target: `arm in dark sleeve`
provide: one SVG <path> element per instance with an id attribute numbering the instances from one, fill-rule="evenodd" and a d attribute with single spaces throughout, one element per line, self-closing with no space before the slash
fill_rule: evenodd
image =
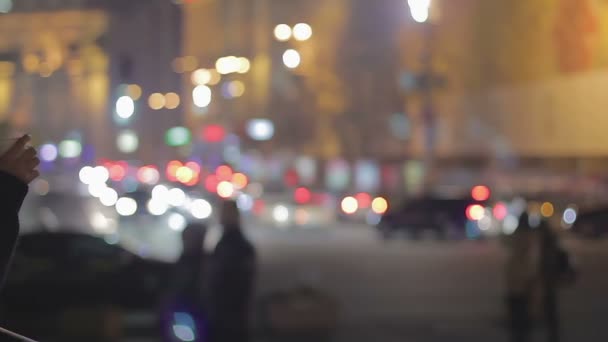
<path id="1" fill-rule="evenodd" d="M 27 185 L 13 176 L 0 171 L 0 289 L 4 282 L 15 245 L 17 239 L 19 228 L 18 212 L 28 191 Z"/>

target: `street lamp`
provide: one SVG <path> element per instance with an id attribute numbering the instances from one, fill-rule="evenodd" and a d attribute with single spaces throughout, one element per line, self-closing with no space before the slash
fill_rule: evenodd
<path id="1" fill-rule="evenodd" d="M 422 54 L 423 66 L 423 70 L 417 77 L 417 88 L 422 92 L 423 100 L 423 108 L 422 113 L 423 123 L 425 127 L 425 148 L 424 161 L 425 169 L 427 174 L 432 174 L 434 170 L 435 147 L 436 143 L 436 116 L 434 108 L 433 89 L 440 86 L 443 82 L 443 77 L 434 72 L 432 63 L 434 52 L 433 46 L 435 41 L 433 24 L 429 21 L 431 8 L 432 0 L 407 0 L 413 20 L 424 25 L 424 45 Z M 426 191 L 430 191 L 430 177 L 425 177 L 425 187 Z"/>
<path id="2" fill-rule="evenodd" d="M 429 18 L 429 14 L 431 6 L 431 0 L 408 0 L 408 4 L 410 8 L 410 13 L 412 17 L 416 22 L 421 23 L 426 22 Z"/>

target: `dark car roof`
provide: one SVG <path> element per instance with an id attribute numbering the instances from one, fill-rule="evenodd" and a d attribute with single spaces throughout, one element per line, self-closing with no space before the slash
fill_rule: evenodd
<path id="1" fill-rule="evenodd" d="M 79 244 L 88 244 L 83 249 L 94 247 L 98 249 L 106 249 L 108 253 L 128 252 L 119 246 L 107 244 L 104 240 L 99 237 L 87 234 L 75 232 L 49 232 L 45 231 L 25 234 L 20 237 L 17 248 L 21 253 L 36 255 L 57 255 L 68 254 Z"/>

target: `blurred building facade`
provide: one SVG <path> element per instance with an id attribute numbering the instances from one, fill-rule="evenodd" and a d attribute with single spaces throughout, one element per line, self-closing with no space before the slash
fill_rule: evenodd
<path id="1" fill-rule="evenodd" d="M 213 99 L 209 107 L 202 111 L 194 107 L 186 108 L 185 120 L 196 134 L 211 125 L 219 125 L 236 134 L 241 140 L 243 149 L 255 150 L 263 155 L 288 156 L 287 158 L 310 157 L 322 163 L 334 160 L 343 160 L 353 165 L 360 160 L 387 161 L 401 161 L 407 158 L 410 127 L 403 110 L 403 99 L 398 89 L 396 75 L 399 69 L 398 35 L 401 23 L 406 15 L 404 2 L 394 0 L 372 2 L 363 0 L 303 1 L 255 0 L 200 0 L 196 1 L 183 1 L 184 21 L 184 58 L 195 57 L 198 68 L 213 69 L 218 58 L 231 55 L 246 57 L 252 62 L 249 73 L 224 75 L 219 83 L 212 86 Z M 292 28 L 299 23 L 307 23 L 312 29 L 312 38 L 301 41 L 293 38 L 282 41 L 273 36 L 276 25 L 285 24 Z M 274 123 L 275 133 L 270 141 L 255 141 L 248 136 L 247 123 L 254 118 L 269 119 Z M 281 57 L 287 49 L 297 50 L 302 62 L 293 70 L 285 66 Z M 233 81 L 244 82 L 245 94 L 237 98 L 225 98 L 225 87 Z M 196 85 L 191 81 L 191 70 L 183 73 L 184 94 L 190 94 Z M 400 129 L 395 132 L 394 122 Z"/>
<path id="2" fill-rule="evenodd" d="M 491 179 L 525 178 L 538 180 L 539 187 L 550 187 L 553 180 L 573 182 L 572 174 L 584 178 L 600 177 L 606 170 L 601 166 L 608 151 L 603 132 L 605 98 L 601 93 L 606 76 L 608 46 L 605 39 L 608 26 L 604 19 L 608 10 L 606 2 L 589 0 L 503 1 L 464 0 L 450 1 L 436 0 L 434 4 L 433 37 L 433 68 L 446 77 L 446 87 L 434 91 L 437 127 L 435 152 L 441 166 L 454 165 L 468 166 Z M 420 25 L 410 20 L 402 30 L 401 63 L 403 70 L 419 70 L 421 50 L 426 38 Z M 420 117 L 419 94 L 407 93 L 406 111 L 414 118 Z M 414 156 L 424 153 L 423 140 L 420 136 L 410 147 Z M 532 182 L 522 181 L 522 187 L 529 187 Z"/>
<path id="3" fill-rule="evenodd" d="M 137 158 L 149 162 L 156 159 L 159 153 L 156 141 L 163 136 L 167 126 L 178 125 L 182 119 L 168 111 L 153 112 L 142 104 L 151 91 L 179 92 L 179 79 L 171 69 L 171 61 L 179 47 L 181 35 L 179 8 L 170 2 L 161 0 L 145 1 L 100 1 L 96 0 L 32 1 L 12 1 L 10 6 L 0 17 L 0 49 L 2 56 L 2 79 L 0 83 L 0 118 L 12 133 L 4 133 L 11 136 L 20 132 L 30 132 L 36 143 L 52 143 L 56 145 L 67 139 L 79 141 L 88 153 L 86 158 L 101 157 L 119 159 L 134 158 L 134 154 L 125 154 L 118 150 L 116 142 L 118 134 L 126 128 L 136 132 L 139 142 Z M 130 120 L 120 122 L 116 121 L 115 102 L 125 89 L 121 84 L 135 84 L 143 93 L 135 103 L 135 113 Z"/>

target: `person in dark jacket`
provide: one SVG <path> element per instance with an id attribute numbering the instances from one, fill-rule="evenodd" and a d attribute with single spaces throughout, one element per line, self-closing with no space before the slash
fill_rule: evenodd
<path id="1" fill-rule="evenodd" d="M 16 243 L 19 230 L 19 224 L 18 213 L 21 207 L 23 201 L 28 191 L 28 184 L 40 175 L 36 169 L 40 162 L 37 157 L 37 152 L 33 147 L 25 147 L 30 140 L 29 135 L 24 135 L 15 142 L 0 158 L 0 268 L 0 290 L 7 274 L 10 262 Z"/>
<path id="2" fill-rule="evenodd" d="M 191 327 L 194 337 L 194 341 L 206 341 L 207 331 L 204 305 L 204 290 L 205 256 L 203 245 L 207 230 L 207 227 L 202 223 L 189 223 L 182 233 L 183 250 L 181 255 L 174 267 L 167 295 L 167 303 L 163 313 L 166 317 L 163 319 L 164 327 L 165 341 L 175 341 L 173 329 L 174 325 L 184 323 L 176 321 L 175 314 L 179 313 L 183 316 L 188 314 L 191 319 Z M 166 322 L 173 323 L 167 325 Z"/>
<path id="3" fill-rule="evenodd" d="M 223 227 L 223 234 L 214 251 L 211 258 L 209 277 L 208 308 L 210 320 L 210 342 L 249 342 L 249 322 L 250 310 L 254 289 L 256 256 L 254 248 L 242 233 L 239 211 L 234 201 L 226 201 L 222 204 L 220 222 Z"/>
<path id="4" fill-rule="evenodd" d="M 506 298 L 507 304 L 510 339 L 511 342 L 525 342 L 529 341 L 531 330 L 531 301 L 537 270 L 535 256 L 535 248 L 536 241 L 535 236 L 529 224 L 529 217 L 527 213 L 523 213 L 520 218 L 518 227 L 509 240 L 509 251 L 505 271 L 507 296 Z"/>
<path id="5" fill-rule="evenodd" d="M 560 278 L 562 272 L 560 264 L 566 262 L 559 259 L 563 258 L 567 258 L 567 256 L 560 246 L 558 238 L 551 228 L 546 222 L 542 222 L 539 228 L 540 238 L 540 245 L 539 266 L 541 287 L 542 291 L 543 315 L 546 330 L 547 342 L 559 342 L 560 338 L 560 334 L 558 304 L 558 293 Z"/>

